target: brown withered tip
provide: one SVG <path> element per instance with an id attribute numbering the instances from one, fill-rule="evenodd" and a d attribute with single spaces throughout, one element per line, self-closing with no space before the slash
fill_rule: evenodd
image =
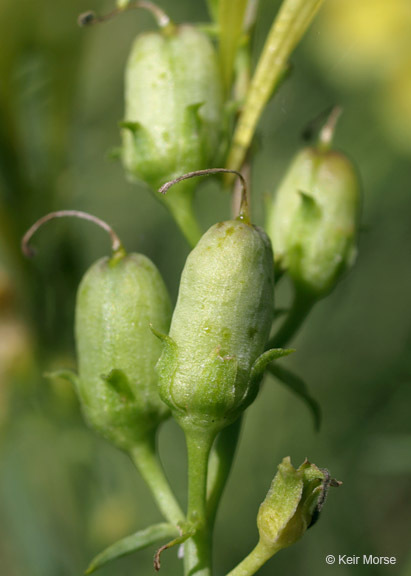
<path id="1" fill-rule="evenodd" d="M 78 25 L 81 27 L 85 27 L 94 24 L 97 20 L 96 13 L 90 10 L 79 15 L 77 21 Z"/>

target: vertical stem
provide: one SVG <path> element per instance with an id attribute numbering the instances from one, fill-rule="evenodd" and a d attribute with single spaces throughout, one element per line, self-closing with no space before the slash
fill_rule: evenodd
<path id="1" fill-rule="evenodd" d="M 207 487 L 207 476 L 209 455 L 215 436 L 215 431 L 189 429 L 186 433 L 186 437 L 188 457 L 188 503 L 187 520 L 195 526 L 197 532 L 184 546 L 184 556 L 185 576 L 211 576 L 212 570 L 211 564 L 212 560 L 211 556 L 212 538 L 211 527 L 207 517 L 206 503 Z"/>
<path id="2" fill-rule="evenodd" d="M 166 205 L 178 226 L 192 249 L 195 246 L 201 237 L 202 233 L 193 210 L 193 202 L 194 186 L 190 183 L 185 183 L 181 182 L 176 189 L 159 198 Z"/>
<path id="3" fill-rule="evenodd" d="M 219 504 L 231 470 L 237 446 L 241 428 L 242 419 L 241 415 L 234 423 L 222 430 L 217 438 L 212 452 L 210 458 L 207 497 L 207 510 L 210 527 L 214 525 Z"/>
<path id="4" fill-rule="evenodd" d="M 173 493 L 156 454 L 155 438 L 154 434 L 146 440 L 141 442 L 134 447 L 130 454 L 132 459 L 150 490 L 159 509 L 167 520 L 175 525 L 184 521 L 185 517 Z"/>
<path id="5" fill-rule="evenodd" d="M 257 66 L 244 107 L 235 132 L 226 167 L 237 169 L 241 167 L 249 147 L 261 114 L 264 108 L 284 74 L 290 56 L 313 19 L 323 0 L 284 0 L 279 12 L 270 31 Z"/>

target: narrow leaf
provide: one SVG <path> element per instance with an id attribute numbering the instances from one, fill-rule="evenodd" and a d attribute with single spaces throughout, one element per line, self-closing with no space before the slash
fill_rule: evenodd
<path id="1" fill-rule="evenodd" d="M 261 380 L 267 367 L 268 367 L 270 363 L 277 359 L 282 358 L 296 351 L 293 349 L 287 349 L 277 348 L 268 350 L 259 356 L 254 363 L 252 367 L 251 372 L 250 379 L 253 383 L 258 384 Z"/>
<path id="2" fill-rule="evenodd" d="M 179 534 L 178 528 L 171 524 L 161 523 L 137 532 L 120 540 L 106 549 L 95 557 L 90 564 L 85 573 L 90 574 L 102 566 L 113 560 L 149 546 L 161 540 L 175 536 Z"/>
<path id="3" fill-rule="evenodd" d="M 290 389 L 304 401 L 310 410 L 314 421 L 314 426 L 316 431 L 320 430 L 321 420 L 321 411 L 319 403 L 311 396 L 308 387 L 302 378 L 281 366 L 272 363 L 268 368 L 272 375 L 273 375 Z"/>

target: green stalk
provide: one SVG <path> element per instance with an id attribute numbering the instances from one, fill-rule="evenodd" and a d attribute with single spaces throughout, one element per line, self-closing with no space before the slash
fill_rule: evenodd
<path id="1" fill-rule="evenodd" d="M 235 422 L 221 431 L 216 440 L 215 445 L 211 453 L 209 464 L 209 470 L 207 492 L 207 513 L 210 526 L 214 526 L 216 516 L 219 504 L 231 470 L 238 442 L 243 417 L 239 417 Z"/>
<path id="2" fill-rule="evenodd" d="M 215 431 L 197 430 L 190 429 L 186 434 L 188 458 L 188 502 L 187 521 L 195 527 L 195 535 L 187 541 L 184 547 L 184 560 L 185 576 L 211 576 L 212 572 L 212 526 L 208 520 L 206 504 L 208 463 L 210 451 L 215 438 Z"/>
<path id="3" fill-rule="evenodd" d="M 155 436 L 152 434 L 147 441 L 143 441 L 136 445 L 130 454 L 132 459 L 150 490 L 159 509 L 165 518 L 171 523 L 176 525 L 185 521 L 185 517 L 175 497 L 156 454 Z"/>
<path id="4" fill-rule="evenodd" d="M 237 125 L 227 163 L 228 168 L 240 169 L 242 165 L 262 112 L 268 101 L 284 75 L 290 56 L 307 29 L 324 0 L 284 0 L 282 5 L 269 33 L 255 72 L 245 104 Z"/>
<path id="5" fill-rule="evenodd" d="M 226 576 L 251 576 L 255 574 L 273 555 L 272 551 L 267 549 L 260 541 L 250 554 L 238 565 L 231 571 Z"/>
<path id="6" fill-rule="evenodd" d="M 164 203 L 167 207 L 191 248 L 195 247 L 202 235 L 202 233 L 194 212 L 193 205 L 193 199 L 195 184 L 183 182 L 174 190 L 163 196 L 159 197 L 160 201 Z"/>
<path id="7" fill-rule="evenodd" d="M 242 33 L 245 14 L 247 6 L 248 0 L 237 0 L 234 2 L 231 0 L 220 0 L 218 8 L 218 17 L 220 34 L 219 35 L 219 49 L 223 80 L 226 96 L 230 95 L 235 60 Z"/>

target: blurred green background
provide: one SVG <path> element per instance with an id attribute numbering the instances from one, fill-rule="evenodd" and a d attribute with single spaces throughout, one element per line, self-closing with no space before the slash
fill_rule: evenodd
<path id="1" fill-rule="evenodd" d="M 123 69 L 134 35 L 155 25 L 148 14 L 136 11 L 109 23 L 86 30 L 76 27 L 77 14 L 91 8 L 103 13 L 112 9 L 110 2 L 78 0 L 0 0 L 0 575 L 5 576 L 80 576 L 93 555 L 113 541 L 161 518 L 129 459 L 85 428 L 74 393 L 67 384 L 52 384 L 41 376 L 46 369 L 75 366 L 72 331 L 76 285 L 91 262 L 109 251 L 109 242 L 100 231 L 81 222 L 63 220 L 48 225 L 35 240 L 38 256 L 26 263 L 19 252 L 20 237 L 36 218 L 51 210 L 67 208 L 85 209 L 111 222 L 128 249 L 146 253 L 158 265 L 175 300 L 180 273 L 189 249 L 166 212 L 146 190 L 126 181 L 120 163 L 109 160 L 109 151 L 120 144 L 118 121 L 122 118 Z M 320 522 L 298 544 L 282 552 L 260 571 L 261 575 L 282 574 L 344 575 L 353 573 L 411 575 L 411 197 L 411 5 L 408 0 L 329 0 L 293 58 L 293 73 L 266 109 L 254 142 L 253 219 L 263 226 L 265 198 L 273 193 L 295 151 L 302 145 L 300 135 L 307 123 L 330 105 L 340 103 L 344 108 L 335 143 L 355 160 L 363 180 L 364 198 L 359 257 L 354 269 L 326 300 L 317 305 L 295 343 L 298 352 L 285 362 L 307 380 L 324 413 L 321 432 L 315 433 L 305 405 L 268 377 L 255 404 L 248 410 L 239 451 L 218 518 L 215 539 L 215 575 L 223 576 L 254 546 L 257 536 L 255 517 L 280 460 L 288 454 L 298 466 L 306 456 L 344 482 L 343 487 L 331 493 Z M 186 488 L 183 434 L 173 422 L 167 422 L 160 433 L 160 448 L 167 472 L 180 500 L 184 503 Z M 213 182 L 206 182 L 197 194 L 196 209 L 204 228 L 229 216 L 229 200 Z M 151 575 L 152 548 L 101 570 L 102 576 Z M 164 0 L 161 4 L 176 21 L 207 21 L 205 3 L 186 0 Z M 396 566 L 326 566 L 326 554 L 396 556 Z M 253 53 L 258 53 L 280 1 L 262 0 Z M 181 572 L 174 550 L 164 554 L 162 573 L 175 576 Z M 289 286 L 283 283 L 277 300 L 282 305 L 289 300 Z"/>

